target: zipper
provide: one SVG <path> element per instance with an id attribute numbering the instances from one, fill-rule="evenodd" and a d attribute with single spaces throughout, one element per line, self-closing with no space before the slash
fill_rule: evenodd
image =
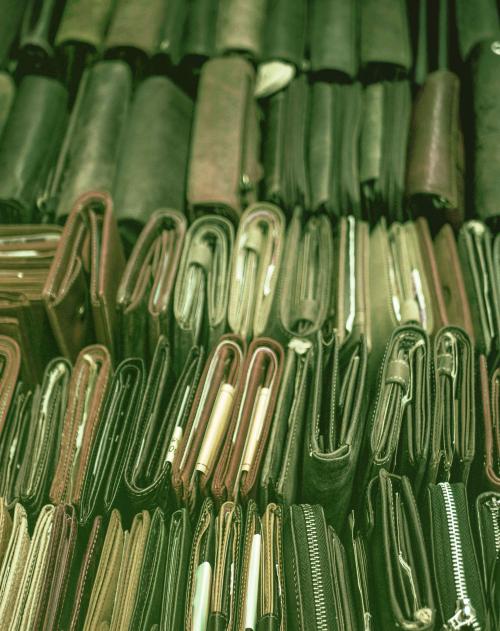
<path id="1" fill-rule="evenodd" d="M 321 570 L 321 557 L 316 532 L 316 524 L 313 509 L 308 505 L 302 505 L 302 509 L 306 526 L 307 538 L 307 544 L 309 555 L 310 567 L 313 591 L 315 613 L 316 631 L 328 631 L 327 606 L 323 589 L 323 578 Z"/>
<path id="2" fill-rule="evenodd" d="M 454 631 L 465 628 L 471 628 L 475 631 L 481 631 L 481 626 L 477 618 L 476 611 L 472 605 L 471 600 L 468 594 L 465 572 L 461 539 L 456 505 L 451 486 L 448 482 L 439 483 L 443 497 L 446 515 L 453 569 L 453 575 L 457 597 L 456 604 L 456 610 L 453 616 L 443 624 L 443 631 Z"/>
<path id="3" fill-rule="evenodd" d="M 487 506 L 491 514 L 494 538 L 495 544 L 496 558 L 500 560 L 500 500 L 493 497 L 486 502 L 486 507 Z"/>

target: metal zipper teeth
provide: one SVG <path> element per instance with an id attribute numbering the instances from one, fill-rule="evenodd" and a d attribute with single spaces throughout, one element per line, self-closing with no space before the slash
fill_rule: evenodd
<path id="1" fill-rule="evenodd" d="M 493 497 L 492 499 L 487 501 L 486 504 L 491 513 L 495 545 L 496 557 L 500 559 L 500 501 Z"/>
<path id="2" fill-rule="evenodd" d="M 457 609 L 455 613 L 449 620 L 445 622 L 444 629 L 454 630 L 469 627 L 476 631 L 481 631 L 481 626 L 477 618 L 476 613 L 472 606 L 471 600 L 468 594 L 460 533 L 455 501 L 451 486 L 448 482 L 439 483 L 444 501 L 449 536 L 450 550 L 452 558 L 453 574 L 457 599 Z"/>
<path id="3" fill-rule="evenodd" d="M 313 595 L 315 610 L 316 631 L 328 631 L 327 614 L 327 607 L 323 587 L 323 582 L 321 568 L 321 559 L 318 542 L 316 534 L 316 523 L 312 508 L 308 505 L 302 505 L 307 534 L 307 542 L 309 555 L 311 575 L 312 579 Z"/>

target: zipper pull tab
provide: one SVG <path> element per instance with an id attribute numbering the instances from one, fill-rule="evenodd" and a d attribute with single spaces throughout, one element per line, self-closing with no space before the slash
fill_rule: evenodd
<path id="1" fill-rule="evenodd" d="M 450 618 L 444 626 L 443 629 L 449 631 L 454 631 L 473 626 L 473 624 L 477 621 L 476 612 L 471 603 L 470 598 L 465 598 L 463 599 L 458 599 L 456 611 L 452 618 Z"/>

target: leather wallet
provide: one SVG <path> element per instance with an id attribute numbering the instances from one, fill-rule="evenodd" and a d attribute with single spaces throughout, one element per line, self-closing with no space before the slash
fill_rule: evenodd
<path id="1" fill-rule="evenodd" d="M 9 117 L 12 107 L 16 92 L 16 85 L 14 80 L 8 72 L 2 70 L 0 73 L 0 135 L 2 134 Z"/>
<path id="2" fill-rule="evenodd" d="M 103 544 L 99 556 L 98 565 L 92 583 L 88 580 L 88 588 L 92 589 L 86 605 L 86 611 L 82 610 L 79 615 L 84 616 L 83 631 L 89 631 L 100 628 L 109 628 L 114 608 L 121 566 L 124 555 L 125 541 L 129 539 L 129 533 L 122 528 L 121 515 L 117 509 L 113 509 L 110 515 Z M 86 590 L 80 593 L 86 596 Z M 79 622 L 76 628 L 82 626 Z M 80 581 L 84 580 L 80 574 Z M 92 552 L 87 549 L 87 554 Z"/>
<path id="3" fill-rule="evenodd" d="M 249 629 L 280 631 L 286 628 L 286 606 L 285 595 L 282 587 L 285 581 L 283 562 L 283 519 L 281 506 L 272 503 L 268 505 L 261 516 L 254 501 L 250 500 L 247 506 L 242 544 L 241 574 L 239 588 L 239 609 L 237 631 Z"/>
<path id="4" fill-rule="evenodd" d="M 433 352 L 434 398 L 431 451 L 429 465 L 429 482 L 446 481 L 466 483 L 475 453 L 476 421 L 475 390 L 475 363 L 473 345 L 465 332 L 457 327 L 448 326 L 441 329 L 436 333 Z"/>
<path id="5" fill-rule="evenodd" d="M 244 207 L 256 199 L 257 185 L 262 175 L 259 162 L 260 140 L 258 113 L 254 93 L 254 71 L 250 62 L 241 57 L 232 56 L 213 59 L 204 64 L 201 73 L 192 136 L 187 185 L 187 201 L 193 213 L 214 209 L 238 222 Z"/>
<path id="6" fill-rule="evenodd" d="M 443 628 L 468 628 L 486 629 L 486 608 L 481 575 L 470 525 L 465 486 L 461 483 L 451 484 L 446 482 L 428 486 L 428 546 L 433 565 L 434 583 L 436 589 L 438 608 Z"/>
<path id="7" fill-rule="evenodd" d="M 5 503 L 1 502 L 0 505 L 0 569 L 4 559 L 8 548 L 13 526 L 12 519 L 8 510 Z"/>
<path id="8" fill-rule="evenodd" d="M 30 421 L 28 425 L 29 431 L 20 464 L 18 491 L 20 500 L 30 515 L 37 515 L 41 508 L 48 500 L 49 490 L 55 467 L 55 462 L 59 449 L 63 424 L 67 405 L 72 367 L 66 359 L 56 358 L 47 365 L 44 374 L 41 387 L 36 389 L 33 395 L 32 412 Z"/>
<path id="9" fill-rule="evenodd" d="M 305 436 L 303 444 L 301 483 L 301 501 L 324 504 L 327 521 L 341 533 L 350 503 L 356 469 L 365 429 L 366 405 L 368 392 L 367 373 L 367 349 L 364 337 L 351 346 L 341 348 L 336 335 L 326 336 L 320 333 L 316 336 L 312 358 L 312 375 L 309 381 L 306 407 Z"/>
<path id="10" fill-rule="evenodd" d="M 40 382 L 46 364 L 54 354 L 55 343 L 42 299 L 43 289 L 60 240 L 61 228 L 57 226 L 45 225 L 8 225 L 0 228 L 0 332 L 14 338 L 20 346 L 22 359 L 21 373 L 24 381 L 33 384 Z M 32 347 L 37 349 L 36 353 L 30 352 Z"/>
<path id="11" fill-rule="evenodd" d="M 485 355 L 479 356 L 479 374 L 478 385 L 480 394 L 479 413 L 482 417 L 484 429 L 483 437 L 484 443 L 484 472 L 487 484 L 490 489 L 496 492 L 500 492 L 500 367 L 492 372 L 491 379 L 488 374 L 487 361 Z"/>
<path id="12" fill-rule="evenodd" d="M 190 408 L 189 417 L 184 428 L 178 427 L 172 467 L 172 485 L 179 501 L 185 504 L 194 512 L 201 496 L 207 495 L 212 477 L 222 448 L 227 439 L 230 422 L 235 406 L 236 398 L 243 376 L 245 347 L 239 337 L 229 334 L 222 337 L 206 362 L 197 390 Z"/>
<path id="13" fill-rule="evenodd" d="M 423 329 L 415 325 L 405 325 L 395 329 L 389 339 L 379 373 L 377 391 L 371 406 L 369 422 L 365 439 L 365 457 L 361 456 L 361 461 L 365 465 L 358 470 L 364 480 L 363 489 L 381 468 L 407 476 L 412 483 L 416 495 L 418 496 L 425 481 L 430 453 L 431 429 L 433 425 L 431 418 L 431 349 L 428 336 Z"/>
<path id="14" fill-rule="evenodd" d="M 440 270 L 437 263 L 428 221 L 425 217 L 418 217 L 414 222 L 415 227 L 418 237 L 418 241 L 425 278 L 427 279 L 429 295 L 429 301 L 433 316 L 434 329 L 435 331 L 444 326 L 450 324 L 446 307 L 444 292 L 440 275 Z M 449 227 L 449 224 L 445 224 Z"/>
<path id="15" fill-rule="evenodd" d="M 372 353 L 375 358 L 374 365 L 380 364 L 382 352 L 391 333 L 396 326 L 411 322 L 420 323 L 428 334 L 432 334 L 435 328 L 429 285 L 426 274 L 417 230 L 414 223 L 408 222 L 404 224 L 394 223 L 388 228 L 383 218 L 372 231 L 370 237 L 370 305 L 372 322 L 377 322 L 377 336 L 372 338 Z"/>
<path id="16" fill-rule="evenodd" d="M 426 214 L 430 221 L 437 223 L 448 220 L 457 230 L 464 221 L 464 155 L 463 142 L 460 124 L 460 82 L 458 76 L 451 71 L 442 69 L 429 74 L 419 92 L 414 103 L 410 131 L 406 180 L 406 192 L 413 210 L 419 214 Z"/>
<path id="17" fill-rule="evenodd" d="M 258 497 L 260 505 L 264 508 L 271 501 L 286 505 L 294 503 L 298 498 L 301 481 L 302 449 L 304 442 L 304 429 L 313 373 L 313 345 L 309 339 L 293 338 L 286 347 L 282 379 L 273 421 L 268 440 L 259 481 Z"/>
<path id="18" fill-rule="evenodd" d="M 447 323 L 465 330 L 474 344 L 475 339 L 470 307 L 458 252 L 457 244 L 453 230 L 449 224 L 445 224 L 439 231 L 434 239 L 434 258 L 437 268 L 442 290 L 441 293 L 448 322 Z"/>
<path id="19" fill-rule="evenodd" d="M 358 524 L 357 514 L 353 509 L 348 517 L 348 522 L 345 536 L 346 554 L 352 580 L 353 594 L 352 592 L 353 611 L 357 624 L 355 628 L 361 631 L 374 631 L 375 627 L 374 613 L 372 608 L 373 600 L 371 596 L 371 589 L 372 585 L 370 581 L 366 534 L 365 529 Z"/>
<path id="20" fill-rule="evenodd" d="M 152 516 L 142 557 L 140 561 L 140 574 L 135 597 L 133 604 L 133 609 L 128 628 L 133 629 L 148 629 L 157 628 L 160 623 L 162 607 L 163 588 L 167 573 L 173 572 L 176 567 L 166 565 L 168 538 L 168 527 L 165 521 L 165 517 L 161 509 L 157 507 Z"/>
<path id="21" fill-rule="evenodd" d="M 266 334 L 274 324 L 274 315 L 279 278 L 281 270 L 285 239 L 285 217 L 276 205 L 259 202 L 249 207 L 242 216 L 237 231 L 230 276 L 230 285 L 228 309 L 228 323 L 231 330 L 247 340 Z"/>
<path id="22" fill-rule="evenodd" d="M 27 0 L 21 0 L 13 4 L 8 0 L 6 0 L 1 7 L 3 18 L 1 25 L 0 36 L 0 66 L 5 66 L 12 45 L 17 36 L 19 27 L 22 21 L 22 17 L 27 5 Z"/>
<path id="23" fill-rule="evenodd" d="M 164 20 L 168 5 L 162 0 L 116 0 L 111 22 L 104 43 L 105 55 L 109 58 L 123 58 L 140 68 L 158 51 L 161 41 Z"/>
<path id="24" fill-rule="evenodd" d="M 173 462 L 176 446 L 185 429 L 194 397 L 204 364 L 204 351 L 199 347 L 193 347 L 190 352 L 180 374 L 176 376 L 169 346 L 165 338 L 161 336 L 156 350 L 143 394 L 133 435 L 131 451 L 125 467 L 125 486 L 131 501 L 135 504 L 148 507 L 158 505 L 163 507 L 167 504 Z"/>
<path id="25" fill-rule="evenodd" d="M 193 111 L 193 100 L 167 77 L 154 76 L 144 79 L 137 87 L 124 131 L 113 189 L 117 218 L 125 238 L 130 241 L 134 240 L 140 229 L 156 210 L 168 208 L 180 211 L 184 209 L 185 188 L 190 134 Z"/>
<path id="26" fill-rule="evenodd" d="M 356 82 L 342 84 L 323 81 L 313 82 L 311 90 L 310 121 L 308 143 L 308 154 L 312 209 L 316 211 L 324 210 L 330 215 L 337 217 L 344 215 L 351 214 L 359 218 L 361 214 L 360 175 L 360 156 L 358 152 L 363 119 L 363 95 L 361 84 Z"/>
<path id="27" fill-rule="evenodd" d="M 67 92 L 64 86 L 54 79 L 42 76 L 30 75 L 24 77 L 19 84 L 10 115 L 5 125 L 0 141 L 0 208 L 3 223 L 30 223 L 33 219 L 37 220 L 42 199 L 46 194 L 50 173 L 54 166 L 62 143 L 67 120 Z"/>
<path id="28" fill-rule="evenodd" d="M 93 191 L 112 193 L 121 138 L 125 126 L 128 107 L 132 89 L 132 78 L 130 70 L 123 61 L 103 61 L 93 65 L 82 77 L 66 134 L 52 181 L 48 205 L 59 222 L 64 222 L 80 197 Z"/>
<path id="29" fill-rule="evenodd" d="M 282 587 L 286 592 L 287 628 L 296 631 L 304 631 L 311 628 L 320 629 L 336 629 L 337 614 L 332 573 L 330 535 L 322 507 L 318 505 L 301 504 L 290 506 L 285 510 L 283 544 L 284 554 L 284 573 L 285 583 Z M 344 577 L 336 576 L 339 581 Z"/>
<path id="30" fill-rule="evenodd" d="M 489 621 L 491 629 L 498 628 L 500 623 L 500 584 L 498 580 L 500 565 L 498 554 L 500 547 L 500 540 L 499 536 L 500 528 L 500 493 L 490 492 L 481 493 L 477 498 L 476 503 L 477 524 L 478 523 L 479 554 Z"/>
<path id="31" fill-rule="evenodd" d="M 215 52 L 215 39 L 219 0 L 192 0 L 190 3 L 186 25 L 186 31 L 185 38 L 183 42 L 182 51 L 184 62 L 198 70 L 207 59 L 213 56 Z"/>
<path id="32" fill-rule="evenodd" d="M 170 520 L 165 566 L 167 568 L 176 568 L 177 572 L 167 571 L 165 577 L 159 631 L 167 631 L 171 629 L 182 628 L 184 621 L 186 592 L 185 587 L 188 581 L 189 571 L 189 564 L 192 541 L 192 527 L 187 509 L 182 508 L 174 512 Z"/>
<path id="33" fill-rule="evenodd" d="M 142 564 L 151 524 L 151 518 L 147 510 L 135 515 L 129 531 L 122 528 L 120 513 L 113 509 L 110 519 L 100 558 L 98 570 L 95 578 L 84 627 L 88 631 L 99 628 L 108 628 L 112 631 L 129 628 L 132 620 L 133 607 L 138 590 Z"/>
<path id="34" fill-rule="evenodd" d="M 13 402 L 16 391 L 16 385 L 18 381 L 21 360 L 21 356 L 19 347 L 15 340 L 0 334 L 0 434 L 2 432 L 7 420 L 10 407 Z"/>
<path id="35" fill-rule="evenodd" d="M 71 601 L 69 589 L 76 552 L 77 540 L 77 522 L 74 507 L 61 504 L 55 507 L 50 532 L 50 538 L 48 542 L 48 553 L 47 568 L 42 578 L 42 583 L 36 598 L 35 628 L 51 629 L 66 628 Z M 38 554 L 34 571 L 35 576 L 38 562 Z M 32 585 L 36 584 L 34 579 Z"/>
<path id="36" fill-rule="evenodd" d="M 244 501 L 257 493 L 259 474 L 269 433 L 272 425 L 276 403 L 281 383 L 284 360 L 284 353 L 280 343 L 268 338 L 257 338 L 250 344 L 243 367 L 243 373 L 237 393 L 229 427 L 219 460 L 216 466 L 211 486 L 212 494 L 219 504 L 228 499 Z"/>
<path id="37" fill-rule="evenodd" d="M 23 463 L 29 434 L 32 415 L 33 393 L 20 380 L 16 387 L 7 417 L 0 436 L 0 496 L 8 508 L 12 508 L 19 498 L 20 492 L 20 469 Z"/>
<path id="38" fill-rule="evenodd" d="M 184 215 L 174 210 L 157 210 L 150 218 L 141 233 L 128 260 L 118 288 L 116 300 L 119 321 L 117 346 L 120 357 L 140 356 L 149 364 L 160 335 L 164 334 L 172 338 L 174 288 L 187 229 L 187 223 Z"/>
<path id="39" fill-rule="evenodd" d="M 343 77 L 354 79 L 357 74 L 359 62 L 358 33 L 359 6 L 356 1 L 330 0 L 316 0 L 312 5 L 309 32 L 309 38 L 311 70 L 315 72 L 334 72 Z"/>
<path id="40" fill-rule="evenodd" d="M 471 57 L 470 69 L 472 77 L 474 148 L 474 177 L 473 185 L 474 193 L 474 209 L 482 220 L 490 223 L 498 229 L 500 190 L 497 175 L 500 158 L 498 138 L 500 138 L 499 107 L 500 81 L 499 75 L 500 59 L 498 53 L 498 34 L 494 38 L 484 41 L 477 45 Z"/>
<path id="41" fill-rule="evenodd" d="M 360 12 L 360 58 L 361 64 L 368 73 L 373 74 L 383 71 L 390 72 L 394 76 L 409 72 L 412 64 L 412 52 L 410 38 L 407 4 L 404 0 L 365 0 L 361 3 Z"/>
<path id="42" fill-rule="evenodd" d="M 261 59 L 263 51 L 263 32 L 266 19 L 266 0 L 255 0 L 251 2 L 244 0 L 219 0 L 215 42 L 216 54 L 221 55 L 230 52 L 242 52 L 254 59 Z"/>
<path id="43" fill-rule="evenodd" d="M 309 89 L 306 78 L 302 75 L 291 81 L 287 87 L 272 94 L 265 105 L 266 111 L 264 119 L 265 129 L 263 137 L 263 159 L 264 175 L 263 186 L 265 199 L 276 204 L 290 213 L 296 205 L 309 209 L 309 180 L 306 156 L 306 139 L 308 116 Z"/>
<path id="44" fill-rule="evenodd" d="M 363 115 L 360 144 L 360 163 L 359 170 L 364 212 L 368 217 L 376 218 L 384 214 L 393 220 L 402 221 L 406 216 L 406 208 L 404 202 L 405 176 L 408 136 L 411 113 L 411 97 L 409 81 L 404 80 L 372 83 L 366 87 L 363 94 Z M 383 31 L 388 27 L 385 23 Z M 368 4 L 375 5 L 371 0 Z M 403 2 L 397 0 L 398 4 Z"/>
<path id="45" fill-rule="evenodd" d="M 51 567 L 49 563 L 51 555 L 52 531 L 57 532 L 55 516 L 56 516 L 56 508 L 50 504 L 43 507 L 37 519 L 22 574 L 16 600 L 9 605 L 13 608 L 10 629 L 17 630 L 32 628 L 37 628 L 36 624 L 41 622 L 37 617 L 39 600 L 50 586 L 49 582 L 45 583 L 45 576 L 51 573 Z M 65 510 L 64 505 L 58 510 Z"/>
<path id="46" fill-rule="evenodd" d="M 201 343 L 209 352 L 226 329 L 228 300 L 229 296 L 229 271 L 232 258 L 234 239 L 234 229 L 229 220 L 221 217 L 205 216 L 195 220 L 189 228 L 186 235 L 174 292 L 174 315 L 175 319 L 174 350 L 177 364 L 181 364 L 192 346 Z"/>
<path id="47" fill-rule="evenodd" d="M 432 577 L 426 549 L 426 542 L 411 484 L 408 478 L 390 474 L 383 468 L 369 486 L 367 496 L 367 509 L 368 537 L 374 593 L 375 619 L 381 629 L 414 629 L 431 630 L 435 628 L 436 610 L 434 603 Z"/>
<path id="48" fill-rule="evenodd" d="M 54 37 L 61 19 L 64 6 L 64 0 L 30 0 L 24 13 L 19 36 L 19 49 L 18 53 L 20 66 L 26 71 L 46 72 L 54 68 Z"/>
<path id="49" fill-rule="evenodd" d="M 240 506 L 231 502 L 225 502 L 216 516 L 212 500 L 208 497 L 203 504 L 193 538 L 186 594 L 185 631 L 194 631 L 198 629 L 223 630 L 231 631 L 235 630 L 239 608 L 237 600 L 237 588 L 240 583 L 239 579 L 242 530 L 242 518 Z"/>
<path id="50" fill-rule="evenodd" d="M 256 94 L 260 97 L 271 95 L 286 87 L 302 69 L 305 55 L 306 37 L 309 9 L 308 0 L 301 0 L 291 3 L 286 0 L 277 0 L 266 4 L 266 14 L 263 29 L 263 39 L 262 60 L 258 67 L 256 82 Z"/>
<path id="51" fill-rule="evenodd" d="M 165 14 L 162 25 L 161 40 L 159 46 L 158 55 L 160 63 L 164 63 L 167 68 L 174 68 L 178 67 L 181 61 L 183 53 L 183 45 L 185 41 L 186 33 L 187 19 L 192 7 L 192 3 L 185 0 L 171 0 L 167 5 Z"/>
<path id="52" fill-rule="evenodd" d="M 133 607 L 140 588 L 140 582 L 141 572 L 151 529 L 151 517 L 148 511 L 143 511 L 135 515 L 129 531 L 125 531 L 124 536 L 123 554 L 121 558 L 112 616 L 109 625 L 110 631 L 132 628 Z"/>
<path id="53" fill-rule="evenodd" d="M 493 261 L 493 251 L 492 235 L 487 226 L 478 221 L 469 221 L 464 224 L 458 236 L 458 249 L 464 280 L 472 315 L 476 347 L 479 352 L 487 355 L 493 368 L 500 359 L 500 297 L 498 293 L 499 288 L 495 281 L 495 271 Z"/>
<path id="54" fill-rule="evenodd" d="M 51 501 L 55 504 L 66 502 L 78 506 L 81 498 L 82 486 L 89 464 L 90 449 L 94 440 L 97 428 L 101 421 L 101 412 L 112 375 L 111 357 L 104 346 L 94 345 L 85 348 L 81 351 L 75 363 L 69 388 L 68 403 L 65 414 L 57 463 L 49 495 Z"/>
<path id="55" fill-rule="evenodd" d="M 70 614 L 67 628 L 71 631 L 82 631 L 92 590 L 92 586 L 96 575 L 104 541 L 105 532 L 104 521 L 103 517 L 99 516 L 95 518 L 90 531 L 80 564 L 78 574 L 73 585 L 75 589 L 71 604 L 72 609 Z"/>
<path id="56" fill-rule="evenodd" d="M 306 221 L 302 209 L 296 208 L 288 227 L 276 298 L 278 311 L 278 316 L 271 325 L 275 338 L 287 340 L 295 336 L 308 337 L 315 335 L 323 326 L 328 317 L 330 309 L 332 281 L 334 270 L 334 243 L 331 223 L 326 215 L 313 216 Z M 261 309 L 256 305 L 256 315 L 261 315 Z"/>
<path id="57" fill-rule="evenodd" d="M 456 0 L 456 23 L 458 34 L 458 42 L 460 54 L 463 61 L 467 61 L 477 45 L 486 40 L 490 40 L 495 37 L 500 27 L 497 3 L 493 0 L 479 0 L 472 5 L 468 0 Z"/>
<path id="58" fill-rule="evenodd" d="M 30 536 L 26 512 L 21 504 L 17 503 L 14 507 L 11 532 L 8 543 L 0 568 L 0 625 L 9 630 L 13 621 L 14 608 L 21 586 L 23 573 L 27 560 L 30 547 Z"/>
<path id="59" fill-rule="evenodd" d="M 369 226 L 367 222 L 356 220 L 353 215 L 339 218 L 334 229 L 334 268 L 333 277 L 334 281 L 331 293 L 332 305 L 324 325 L 326 331 L 335 327 L 340 344 L 349 346 L 358 342 L 362 335 L 365 339 L 368 351 L 372 348 L 372 328 L 370 304 L 370 284 L 369 266 L 371 262 L 370 255 L 370 245 Z"/>
<path id="60" fill-rule="evenodd" d="M 121 362 L 114 373 L 102 410 L 98 426 L 90 449 L 89 462 L 83 481 L 79 509 L 79 523 L 86 524 L 95 514 L 106 514 L 123 499 L 121 495 L 123 490 L 124 472 L 132 445 L 132 438 L 138 416 L 146 379 L 146 372 L 142 360 L 132 357 Z"/>
<path id="61" fill-rule="evenodd" d="M 94 192 L 82 196 L 77 200 L 67 221 L 43 291 L 43 297 L 51 326 L 62 354 L 73 361 L 82 347 L 95 341 L 105 344 L 113 355 L 116 326 L 116 313 L 115 304 L 116 294 L 125 264 L 124 256 L 110 197 L 106 194 Z"/>

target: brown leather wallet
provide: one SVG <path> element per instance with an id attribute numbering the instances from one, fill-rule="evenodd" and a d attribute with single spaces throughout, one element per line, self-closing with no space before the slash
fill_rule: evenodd
<path id="1" fill-rule="evenodd" d="M 92 444 L 98 424 L 101 420 L 101 412 L 112 374 L 111 357 L 106 348 L 98 344 L 84 348 L 80 353 L 74 367 L 72 375 L 57 464 L 49 495 L 53 503 L 67 502 L 78 505 Z"/>
<path id="2" fill-rule="evenodd" d="M 194 212 L 211 208 L 237 221 L 246 205 L 256 200 L 257 184 L 261 177 L 261 170 L 258 157 L 260 141 L 258 114 L 254 93 L 254 70 L 250 62 L 241 57 L 233 56 L 213 59 L 204 64 L 201 73 L 192 137 L 187 189 L 188 204 Z"/>
<path id="3" fill-rule="evenodd" d="M 283 370 L 284 354 L 282 346 L 277 342 L 269 338 L 257 338 L 250 344 L 243 368 L 243 372 L 224 446 L 215 470 L 211 487 L 214 498 L 221 503 L 227 499 L 231 499 L 235 501 L 239 498 L 246 499 L 256 493 L 259 472 L 272 422 Z"/>
<path id="4" fill-rule="evenodd" d="M 113 354 L 116 322 L 115 297 L 125 264 L 125 260 L 110 196 L 104 193 L 92 192 L 79 198 L 68 218 L 43 291 L 43 297 L 52 328 L 62 354 L 74 361 L 81 348 L 95 341 L 105 344 Z"/>
<path id="5" fill-rule="evenodd" d="M 0 433 L 5 424 L 14 393 L 19 374 L 21 359 L 21 355 L 19 347 L 15 340 L 0 334 Z"/>
<path id="6" fill-rule="evenodd" d="M 216 346 L 207 362 L 191 407 L 189 419 L 181 435 L 173 462 L 172 485 L 179 500 L 187 505 L 193 510 L 197 505 L 200 494 L 206 495 L 217 463 L 217 459 L 224 444 L 234 408 L 236 396 L 243 374 L 245 346 L 240 337 L 233 335 L 224 335 Z"/>

